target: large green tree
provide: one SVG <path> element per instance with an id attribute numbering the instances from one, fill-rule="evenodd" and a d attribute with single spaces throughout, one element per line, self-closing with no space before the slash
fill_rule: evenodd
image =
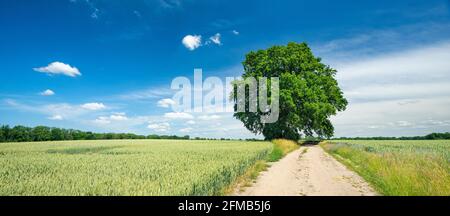
<path id="1" fill-rule="evenodd" d="M 298 140 L 302 135 L 309 136 L 329 137 L 333 136 L 334 128 L 329 118 L 338 112 L 346 109 L 347 101 L 344 97 L 342 92 L 335 77 L 337 71 L 329 66 L 322 63 L 320 58 L 314 56 L 311 50 L 306 43 L 290 43 L 286 46 L 274 46 L 268 49 L 264 50 L 253 51 L 247 54 L 244 63 L 243 61 L 244 71 L 243 78 L 253 77 L 257 79 L 261 77 L 279 77 L 279 97 L 280 111 L 278 120 L 274 123 L 265 123 L 260 119 L 261 115 L 265 114 L 260 111 L 256 112 L 236 112 L 233 116 L 243 122 L 245 127 L 255 134 L 263 134 L 266 139 L 283 138 Z M 234 97 L 236 103 L 237 99 Z"/>

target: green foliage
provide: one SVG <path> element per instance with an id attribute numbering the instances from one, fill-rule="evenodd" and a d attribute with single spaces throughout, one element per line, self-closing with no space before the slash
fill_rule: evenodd
<path id="1" fill-rule="evenodd" d="M 6 140 L 6 134 L 4 133 L 6 133 L 4 129 L 4 127 L 3 125 L 0 129 L 0 142 L 5 142 Z"/>
<path id="2" fill-rule="evenodd" d="M 9 195 L 214 195 L 221 194 L 224 189 L 257 162 L 266 158 L 273 145 L 269 142 L 174 140 L 103 140 L 101 141 L 73 141 L 18 143 L 4 143 L 0 145 L 0 196 Z"/>
<path id="3" fill-rule="evenodd" d="M 51 131 L 49 127 L 42 126 L 38 126 L 34 128 L 33 128 L 31 132 L 33 139 L 33 141 L 44 141 L 51 140 Z"/>
<path id="4" fill-rule="evenodd" d="M 273 148 L 271 152 L 268 156 L 267 161 L 272 162 L 278 161 L 279 160 L 289 153 L 299 148 L 299 144 L 297 142 L 289 140 L 283 139 L 274 139 L 276 140 L 272 140 L 273 146 Z"/>
<path id="5" fill-rule="evenodd" d="M 53 128 L 48 127 L 44 126 L 38 126 L 34 128 L 27 127 L 23 126 L 16 126 L 11 129 L 8 125 L 0 126 L 0 142 L 20 142 L 43 141 L 77 140 L 91 140 L 114 139 L 173 139 L 186 140 L 191 138 L 188 136 L 162 135 L 150 135 L 146 136 L 129 133 L 99 133 L 85 132 L 78 130 L 69 129 Z"/>
<path id="6" fill-rule="evenodd" d="M 55 128 L 51 130 L 52 137 L 51 140 L 55 140 L 56 141 L 60 140 L 64 140 L 64 134 L 62 130 L 58 128 Z"/>
<path id="7" fill-rule="evenodd" d="M 334 115 L 339 111 L 345 110 L 347 102 L 335 78 L 336 70 L 322 63 L 320 58 L 315 57 L 306 43 L 290 43 L 286 46 L 274 46 L 268 49 L 248 53 L 244 62 L 243 61 L 244 71 L 243 78 L 254 77 L 257 79 L 260 77 L 279 77 L 280 81 L 280 112 L 279 119 L 276 123 L 265 124 L 261 122 L 260 116 L 267 113 L 261 113 L 258 107 L 258 113 L 246 112 L 235 113 L 234 116 L 238 119 L 242 121 L 247 129 L 254 133 L 262 133 L 267 140 L 278 138 L 285 138 L 293 140 L 299 140 L 302 134 L 308 136 L 331 137 L 334 132 L 334 128 L 329 118 Z M 238 98 L 234 96 L 235 103 Z M 245 103 L 248 104 L 248 96 Z"/>
<path id="8" fill-rule="evenodd" d="M 0 142 L 6 142 L 10 140 L 10 132 L 11 130 L 9 126 L 8 125 L 4 125 L 0 127 Z"/>
<path id="9" fill-rule="evenodd" d="M 16 140 L 19 142 L 27 141 L 31 139 L 30 138 L 31 129 L 26 127 L 20 126 L 16 126 L 10 130 L 9 133 L 9 139 L 12 140 Z"/>
<path id="10" fill-rule="evenodd" d="M 431 140 L 438 139 L 450 139 L 450 133 L 448 132 L 444 133 L 432 133 L 425 136 L 425 139 Z"/>
<path id="11" fill-rule="evenodd" d="M 401 137 L 347 137 L 333 138 L 333 140 L 433 140 L 446 139 L 450 139 L 450 133 L 448 132 L 444 132 L 446 133 L 432 133 L 425 136 L 421 136 Z"/>
<path id="12" fill-rule="evenodd" d="M 270 162 L 275 162 L 281 159 L 284 155 L 283 156 L 283 151 L 280 147 L 276 146 L 274 146 L 271 153 L 268 155 L 268 159 L 266 159 Z"/>
<path id="13" fill-rule="evenodd" d="M 437 195 L 450 196 L 450 143 L 446 140 L 423 140 L 419 141 L 413 140 L 406 141 L 386 140 L 342 140 L 329 143 L 322 143 L 322 147 L 342 162 L 357 172 L 377 189 L 381 193 L 385 195 L 403 196 L 430 195 Z"/>

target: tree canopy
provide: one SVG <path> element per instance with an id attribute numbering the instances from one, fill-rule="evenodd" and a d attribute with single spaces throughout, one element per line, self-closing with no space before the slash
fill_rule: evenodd
<path id="1" fill-rule="evenodd" d="M 284 138 L 295 140 L 300 139 L 302 135 L 309 136 L 332 137 L 334 133 L 334 128 L 329 118 L 334 115 L 339 111 L 344 111 L 348 103 L 344 97 L 342 92 L 335 77 L 337 71 L 329 66 L 322 63 L 320 58 L 315 57 L 306 43 L 290 43 L 286 46 L 274 46 L 265 50 L 253 51 L 247 54 L 244 63 L 243 61 L 244 71 L 243 78 L 253 77 L 257 79 L 261 77 L 279 77 L 279 119 L 274 123 L 265 123 L 261 121 L 262 112 L 258 110 L 257 112 L 235 112 L 234 116 L 243 122 L 245 127 L 254 133 L 264 135 L 265 139 Z"/>

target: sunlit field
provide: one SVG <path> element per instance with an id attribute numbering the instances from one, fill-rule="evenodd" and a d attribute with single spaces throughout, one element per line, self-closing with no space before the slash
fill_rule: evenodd
<path id="1" fill-rule="evenodd" d="M 272 144 L 268 142 L 222 141 L 174 140 L 103 140 L 101 141 L 72 141 L 50 142 L 20 143 L 0 143 L 0 195 L 214 195 L 221 194 L 223 189 L 232 182 L 258 160 L 266 158 L 272 148 Z"/>
<path id="2" fill-rule="evenodd" d="M 322 143 L 323 148 L 333 155 L 339 160 L 357 172 L 375 187 L 381 194 L 388 195 L 450 195 L 450 140 L 429 140 L 399 141 L 361 140 L 339 140 L 326 143 Z"/>

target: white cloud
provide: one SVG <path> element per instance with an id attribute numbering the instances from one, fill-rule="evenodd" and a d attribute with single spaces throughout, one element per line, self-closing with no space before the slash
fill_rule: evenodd
<path id="1" fill-rule="evenodd" d="M 222 118 L 218 115 L 201 115 L 203 116 L 199 116 L 198 119 L 203 120 L 209 121 L 210 120 L 216 120 Z"/>
<path id="2" fill-rule="evenodd" d="M 129 120 L 129 118 L 124 114 L 126 113 L 115 113 L 109 116 L 101 116 L 94 120 L 94 123 L 105 125 L 103 124 L 110 124 L 110 123 L 119 121 L 121 122 Z"/>
<path id="3" fill-rule="evenodd" d="M 194 129 L 189 127 L 187 128 L 183 128 L 179 130 L 179 132 L 186 133 L 188 133 L 192 131 Z"/>
<path id="4" fill-rule="evenodd" d="M 193 125 L 197 123 L 193 120 L 190 120 L 185 123 L 191 125 Z"/>
<path id="5" fill-rule="evenodd" d="M 8 106 L 17 110 L 27 112 L 38 113 L 43 114 L 47 116 L 54 116 L 58 115 L 66 119 L 78 119 L 79 117 L 89 113 L 91 110 L 84 109 L 77 105 L 73 105 L 66 103 L 47 104 L 23 103 L 19 102 L 15 100 L 7 99 L 5 101 Z"/>
<path id="6" fill-rule="evenodd" d="M 40 93 L 40 95 L 45 96 L 51 96 L 55 94 L 55 92 L 49 89 L 46 90 Z"/>
<path id="7" fill-rule="evenodd" d="M 422 135 L 433 132 L 441 132 L 448 131 L 448 125 L 442 124 L 434 124 L 426 119 L 431 119 L 442 122 L 450 118 L 450 114 L 446 107 L 450 106 L 450 53 L 450 40 L 426 43 L 422 41 L 414 44 L 420 38 L 427 38 L 431 33 L 421 33 L 415 34 L 410 30 L 403 32 L 385 31 L 380 34 L 364 34 L 350 39 L 336 40 L 323 46 L 319 52 L 322 57 L 326 53 L 325 63 L 332 63 L 331 67 L 336 68 L 338 72 L 336 77 L 349 103 L 345 111 L 332 118 L 336 131 L 335 136 L 411 136 Z M 433 32 L 442 28 L 435 26 L 424 28 Z M 405 41 L 404 35 L 413 35 L 418 38 Z"/>
<path id="8" fill-rule="evenodd" d="M 130 117 L 123 112 L 113 112 L 109 115 L 97 116 L 98 110 L 91 110 L 82 108 L 80 104 L 56 103 L 58 104 L 43 104 L 31 102 L 25 103 L 11 99 L 7 99 L 0 102 L 0 109 L 10 109 L 14 111 L 26 113 L 31 115 L 36 114 L 44 115 L 46 119 L 55 116 L 61 116 L 61 118 L 69 123 L 78 125 L 76 126 L 71 126 L 79 129 L 88 130 L 92 130 L 101 129 L 103 131 L 117 132 L 118 133 L 127 132 L 139 134 L 144 134 L 148 132 L 145 126 L 150 121 L 160 121 L 163 116 L 152 115 L 134 116 Z M 85 127 L 80 127 L 80 125 L 84 125 Z M 59 120 L 59 117 L 54 118 Z"/>
<path id="9" fill-rule="evenodd" d="M 444 42 L 417 48 L 404 50 L 391 53 L 374 56 L 369 58 L 357 59 L 350 62 L 337 65 L 338 72 L 337 77 L 338 79 L 343 81 L 360 79 L 364 79 L 364 84 L 369 81 L 381 82 L 381 80 L 384 82 L 389 81 L 397 83 L 399 82 L 422 81 L 433 79 L 438 80 L 442 78 L 449 78 L 450 66 L 450 42 Z"/>
<path id="10" fill-rule="evenodd" d="M 84 109 L 91 110 L 101 110 L 106 108 L 106 106 L 102 103 L 86 103 L 80 106 Z"/>
<path id="11" fill-rule="evenodd" d="M 194 118 L 191 114 L 183 112 L 171 112 L 169 113 L 165 113 L 164 116 L 165 118 L 174 119 L 192 119 Z"/>
<path id="12" fill-rule="evenodd" d="M 57 62 L 50 63 L 48 66 L 44 67 L 34 68 L 32 69 L 38 72 L 46 73 L 50 75 L 60 74 L 72 77 L 81 76 L 81 74 L 79 70 L 75 67 L 73 67 L 68 64 L 56 61 Z"/>
<path id="13" fill-rule="evenodd" d="M 377 125 L 369 125 L 368 128 L 371 129 L 378 129 L 382 127 L 383 126 Z"/>
<path id="14" fill-rule="evenodd" d="M 170 106 L 176 105 L 174 104 L 177 103 L 173 100 L 169 98 L 165 98 L 167 99 L 162 99 L 157 102 L 157 106 L 167 108 Z"/>
<path id="15" fill-rule="evenodd" d="M 102 116 L 98 117 L 98 118 L 94 120 L 94 123 L 99 124 L 103 124 L 101 125 L 106 124 L 110 124 L 111 122 L 111 121 L 108 117 L 104 116 Z"/>
<path id="16" fill-rule="evenodd" d="M 394 124 L 400 127 L 406 127 L 413 126 L 413 123 L 406 121 L 401 120 L 401 121 L 394 122 L 396 123 Z"/>
<path id="17" fill-rule="evenodd" d="M 152 123 L 147 126 L 147 128 L 148 128 L 154 131 L 159 132 L 168 132 L 166 131 L 170 130 L 170 124 L 166 122 L 162 122 L 164 123 Z"/>
<path id="18" fill-rule="evenodd" d="M 261 138 L 261 135 L 255 135 L 250 132 L 244 128 L 242 122 L 234 118 L 232 113 L 219 113 L 206 117 L 200 117 L 206 119 L 213 119 L 213 120 L 200 120 L 195 122 L 195 127 L 191 125 L 187 124 L 187 122 L 178 123 L 173 127 L 177 126 L 181 129 L 186 128 L 194 128 L 189 132 L 184 132 L 177 135 L 185 135 L 187 134 L 193 137 L 203 137 L 220 138 L 224 137 L 237 138 Z M 214 119 L 220 119 L 219 121 L 214 121 Z M 196 119 L 200 118 L 196 116 Z"/>
<path id="19" fill-rule="evenodd" d="M 119 115 L 124 116 L 127 114 L 124 112 L 113 112 L 113 115 Z"/>
<path id="20" fill-rule="evenodd" d="M 214 43 L 218 45 L 221 45 L 221 35 L 220 33 L 216 33 L 215 35 L 210 37 L 209 39 Z"/>
<path id="21" fill-rule="evenodd" d="M 181 0 L 159 0 L 161 8 L 162 7 L 168 9 L 173 9 L 181 7 L 182 3 L 181 5 Z"/>
<path id="22" fill-rule="evenodd" d="M 50 117 L 47 119 L 54 120 L 63 120 L 63 117 L 60 115 L 54 115 Z"/>
<path id="23" fill-rule="evenodd" d="M 201 46 L 201 35 L 186 35 L 182 40 L 183 45 L 187 48 L 192 51 Z"/>
<path id="24" fill-rule="evenodd" d="M 378 101 L 389 100 L 401 100 L 398 105 L 403 105 L 412 104 L 418 101 L 418 99 L 423 98 L 450 95 L 450 81 L 446 82 L 421 83 L 417 83 L 381 84 L 375 84 L 364 86 L 358 87 L 354 87 L 344 91 L 346 97 L 352 102 Z"/>
<path id="25" fill-rule="evenodd" d="M 358 103 L 349 103 L 346 111 L 339 113 L 331 119 L 336 129 L 336 137 L 344 136 L 409 136 L 424 135 L 433 132 L 441 132 L 448 131 L 449 125 L 444 124 L 446 120 L 450 119 L 450 112 L 447 111 L 450 106 L 450 96 L 442 96 L 444 97 L 424 98 L 412 104 L 401 104 L 402 100 L 392 100 L 370 101 Z M 377 130 L 368 127 L 377 125 Z"/>
<path id="26" fill-rule="evenodd" d="M 142 100 L 159 98 L 164 97 L 171 96 L 174 91 L 169 88 L 163 87 L 155 87 L 157 88 L 152 88 L 139 90 L 130 92 L 127 93 L 114 96 L 112 97 L 117 99 L 126 100 Z"/>
<path id="27" fill-rule="evenodd" d="M 240 34 L 237 30 L 233 30 L 232 33 L 235 35 L 239 35 Z"/>
<path id="28" fill-rule="evenodd" d="M 450 58 L 450 41 L 425 46 L 377 55 L 371 57 L 355 58 L 350 62 L 337 63 L 334 67 L 337 67 L 338 72 L 336 77 L 346 96 L 351 103 L 378 100 L 402 100 L 415 101 L 425 97 L 437 97 L 450 95 L 450 61 L 446 60 Z"/>
<path id="29" fill-rule="evenodd" d="M 110 115 L 110 118 L 111 120 L 120 121 L 128 120 L 128 118 L 124 115 Z"/>

